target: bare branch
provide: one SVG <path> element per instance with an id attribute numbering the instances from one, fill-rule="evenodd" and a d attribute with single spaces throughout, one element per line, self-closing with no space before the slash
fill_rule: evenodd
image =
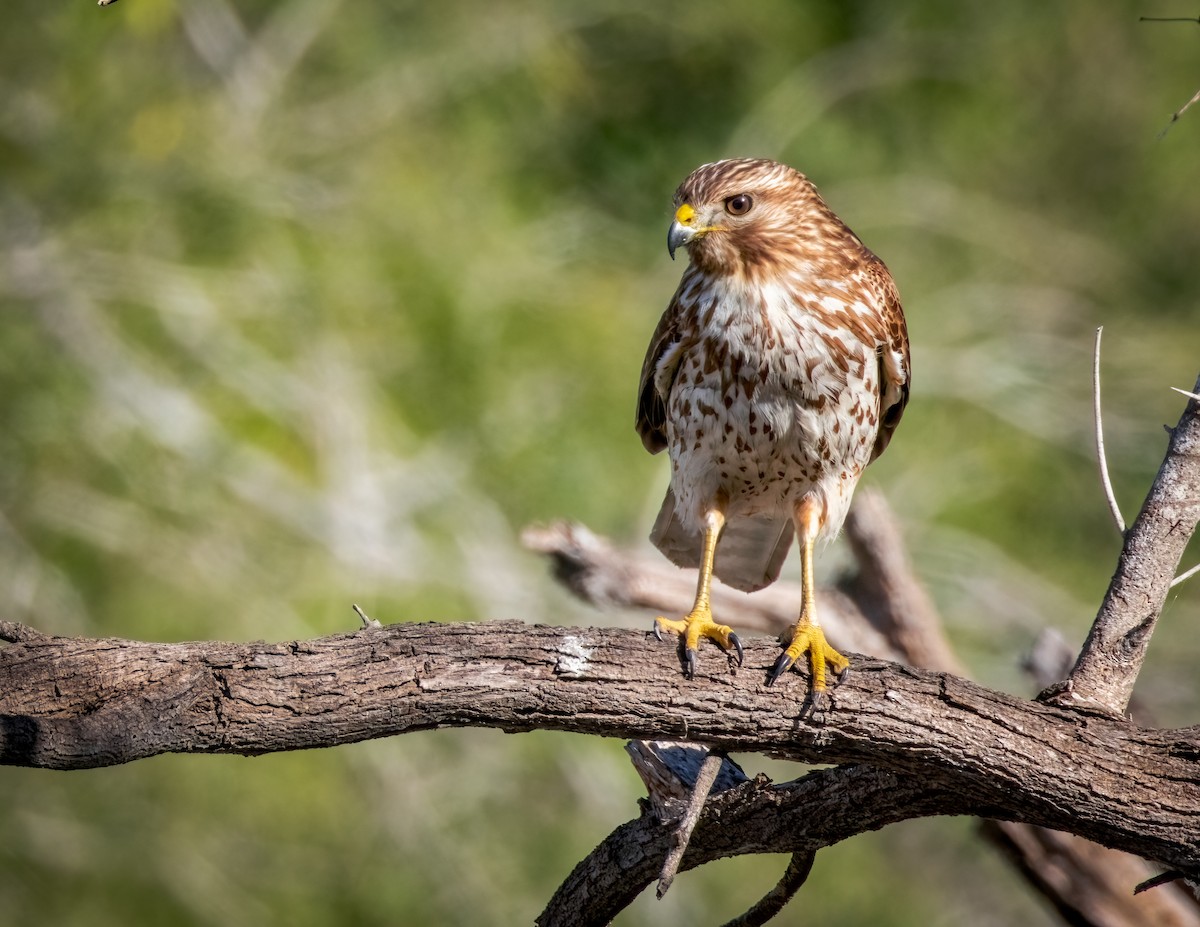
<path id="1" fill-rule="evenodd" d="M 822 847 L 833 845 L 860 832 L 903 820 L 943 812 L 930 809 L 964 804 L 965 795 L 942 792 L 937 786 L 913 776 L 862 766 L 818 770 L 794 782 L 772 785 L 760 778 L 712 798 L 706 806 L 681 865 L 682 872 L 735 853 L 789 852 L 806 858 Z M 622 911 L 658 876 L 658 862 L 668 850 L 672 830 L 651 814 L 644 814 L 614 830 L 564 881 L 536 922 L 541 927 L 603 927 Z M 783 892 L 795 884 L 797 873 L 792 872 L 781 882 Z"/>
<path id="2" fill-rule="evenodd" d="M 1105 451 L 1101 401 L 1100 353 L 1103 325 L 1096 328 L 1094 348 L 1093 367 L 1093 394 L 1095 438 L 1099 468 L 1103 487 L 1109 507 L 1120 534 L 1125 535 L 1126 524 L 1116 499 L 1110 477 Z"/>
<path id="3" fill-rule="evenodd" d="M 887 650 L 871 652 L 921 667 L 964 675 L 965 671 L 945 636 L 941 620 L 931 599 L 913 571 L 897 520 L 882 493 L 866 487 L 857 494 L 845 526 L 845 534 L 858 566 L 856 574 L 842 581 L 840 587 L 887 644 Z"/>
<path id="4" fill-rule="evenodd" d="M 625 746 L 635 768 L 647 788 L 651 807 L 660 819 L 666 822 L 674 819 L 674 811 L 684 802 L 684 808 L 676 823 L 671 848 L 661 870 L 657 895 L 661 899 L 670 888 L 706 801 L 711 793 L 719 793 L 748 781 L 744 771 L 726 755 L 700 745 L 669 741 L 632 741 Z"/>
<path id="5" fill-rule="evenodd" d="M 718 773 L 725 759 L 724 755 L 717 751 L 710 751 L 703 761 L 694 783 L 688 803 L 672 837 L 671 849 L 666 858 L 660 873 L 657 894 L 658 899 L 664 897 L 673 882 L 701 812 L 717 778 Z"/>
<path id="6" fill-rule="evenodd" d="M 1181 557 L 1200 517 L 1200 401 L 1191 399 L 1171 435 L 1167 454 L 1138 516 L 1127 533 L 1117 568 L 1083 649 L 1067 681 L 1044 697 L 1059 704 L 1083 704 L 1118 715 L 1125 711 L 1156 622 L 1174 578 Z"/>
<path id="7" fill-rule="evenodd" d="M 522 542 L 528 549 L 550 556 L 556 577 L 584 601 L 602 607 L 632 607 L 666 615 L 684 615 L 693 607 L 697 571 L 677 568 L 657 554 L 649 558 L 615 548 L 579 523 L 557 522 L 550 525 L 529 527 L 522 533 Z M 738 628 L 777 635 L 794 623 L 801 596 L 799 584 L 780 581 L 751 595 L 714 582 L 712 589 L 713 613 L 735 616 Z M 821 590 L 822 624 L 840 649 L 886 655 L 891 653 L 883 636 L 873 629 L 856 604 L 838 589 Z"/>
<path id="8" fill-rule="evenodd" d="M 785 871 L 778 884 L 758 902 L 742 915 L 726 923 L 723 927 L 760 927 L 781 911 L 807 880 L 815 860 L 815 851 L 798 851 L 793 854 Z"/>
<path id="9" fill-rule="evenodd" d="M 633 739 L 685 739 L 728 751 L 762 752 L 806 762 L 866 763 L 918 778 L 925 787 L 962 797 L 933 811 L 1009 818 L 1073 832 L 1189 872 L 1200 872 L 1200 847 L 1194 839 L 1194 822 L 1200 813 L 1200 732 L 1146 730 L 1121 720 L 1014 698 L 953 677 L 856 656 L 854 673 L 837 688 L 824 724 L 815 724 L 801 714 L 807 681 L 796 675 L 768 689 L 763 682 L 778 650 L 773 640 L 745 640 L 745 666 L 734 675 L 721 661 L 706 661 L 694 680 L 680 674 L 674 649 L 656 646 L 647 633 L 619 629 L 555 628 L 510 622 L 405 625 L 282 644 L 183 643 L 159 644 L 107 639 L 47 638 L 11 644 L 0 650 L 0 763 L 72 770 L 116 764 L 168 752 L 246 754 L 328 746 L 444 726 L 483 726 L 514 732 L 545 729 Z"/>
<path id="10" fill-rule="evenodd" d="M 985 837 L 1004 852 L 1023 875 L 1057 910 L 1065 923 L 1073 925 L 1155 925 L 1159 927 L 1193 927 L 1199 919 L 1194 901 L 1177 888 L 1135 897 L 1134 888 L 1153 871 L 1145 861 L 1134 856 L 1118 853 L 1058 831 L 993 820 L 982 822 L 980 829 Z"/>
<path id="11" fill-rule="evenodd" d="M 1170 587 L 1173 587 L 1182 583 L 1198 573 L 1200 573 L 1200 564 L 1197 564 L 1181 574 L 1175 577 L 1170 583 Z"/>
<path id="12" fill-rule="evenodd" d="M 1174 577 L 1170 585 L 1172 588 L 1184 582 L 1193 576 L 1200 572 L 1200 564 L 1197 564 L 1185 572 Z M 1170 387 L 1175 391 L 1193 400 L 1200 400 L 1200 393 L 1183 390 L 1175 387 Z"/>
<path id="13" fill-rule="evenodd" d="M 983 825 L 983 834 L 1003 850 L 1030 883 L 1060 911 L 1069 912 L 1069 922 L 1085 927 L 1162 923 L 1178 927 L 1196 927 L 1200 918 L 1188 897 L 1173 889 L 1161 898 L 1129 905 L 1128 888 L 1147 872 L 1143 859 L 1098 846 L 1082 838 L 1023 824 L 990 822 Z M 870 624 L 884 636 L 886 649 L 880 655 L 896 656 L 914 665 L 957 671 L 958 662 L 943 635 L 940 617 L 912 570 L 894 514 L 879 491 L 868 489 L 859 492 L 844 529 L 858 566 L 856 576 L 838 583 L 855 609 L 845 609 L 844 620 Z M 611 544 L 589 534 L 601 555 L 594 558 L 577 546 L 567 555 L 560 544 L 553 545 L 555 556 L 566 556 L 573 567 L 567 573 L 618 582 L 608 569 L 616 556 L 625 572 L 639 573 L 638 560 L 645 556 L 657 564 L 659 557 L 614 551 Z M 1027 661 L 1041 687 L 1064 678 L 1074 662 L 1075 653 L 1059 635 L 1045 634 Z M 763 903 L 783 905 L 788 876 Z M 690 589 L 681 590 L 678 609 L 689 605 Z M 677 784 L 676 798 L 686 797 L 687 790 Z M 656 789 L 649 781 L 651 800 L 655 801 Z M 782 613 L 777 620 L 785 623 L 790 617 Z M 629 750 L 646 746 L 636 741 Z"/>

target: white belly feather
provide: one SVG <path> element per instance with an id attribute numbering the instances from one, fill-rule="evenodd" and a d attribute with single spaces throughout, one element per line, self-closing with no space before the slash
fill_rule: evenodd
<path id="1" fill-rule="evenodd" d="M 668 399 L 667 433 L 678 516 L 699 532 L 705 510 L 719 499 L 727 500 L 727 516 L 766 515 L 789 518 L 795 505 L 806 493 L 815 493 L 824 506 L 823 534 L 835 534 L 844 520 L 857 479 L 870 460 L 878 428 L 880 382 L 876 345 L 862 342 L 845 325 L 827 326 L 815 315 L 786 301 L 782 287 L 760 287 L 751 292 L 725 293 L 710 291 L 696 301 L 701 350 L 685 350 Z M 825 296 L 828 308 L 835 308 L 842 318 L 869 310 L 853 299 Z"/>

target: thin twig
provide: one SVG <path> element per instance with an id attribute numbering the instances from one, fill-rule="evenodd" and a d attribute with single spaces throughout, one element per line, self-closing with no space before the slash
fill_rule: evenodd
<path id="1" fill-rule="evenodd" d="M 1169 870 L 1147 879 L 1135 886 L 1133 894 L 1137 895 L 1154 888 L 1182 880 L 1186 879 L 1185 874 L 1177 870 Z"/>
<path id="2" fill-rule="evenodd" d="M 381 629 L 382 625 L 378 620 L 368 617 L 360 606 L 353 604 L 352 608 L 358 616 L 362 623 L 363 629 Z"/>
<path id="3" fill-rule="evenodd" d="M 687 807 L 672 838 L 672 846 L 663 864 L 657 889 L 657 896 L 660 900 L 669 889 L 677 873 L 688 844 L 725 757 L 722 751 L 712 750 L 702 763 Z"/>
<path id="4" fill-rule="evenodd" d="M 804 884 L 810 874 L 816 854 L 813 850 L 802 850 L 794 853 L 785 872 L 776 886 L 751 908 L 743 914 L 726 923 L 723 927 L 760 927 L 781 911 L 795 894 Z"/>
<path id="5" fill-rule="evenodd" d="M 1200 572 L 1200 564 L 1197 564 L 1183 573 L 1175 577 L 1170 584 L 1170 588 L 1180 584 Z"/>
<path id="6" fill-rule="evenodd" d="M 1123 549 L 1110 585 L 1075 665 L 1064 684 L 1041 696 L 1052 703 L 1088 707 L 1118 715 L 1125 711 L 1149 643 L 1185 549 L 1200 520 L 1200 405 L 1191 399 L 1175 427 L 1169 428 L 1170 440 L 1164 460 L 1137 517 L 1125 535 Z M 1200 393 L 1200 378 L 1192 389 Z"/>
<path id="7" fill-rule="evenodd" d="M 1178 121 L 1189 108 L 1200 100 L 1200 91 L 1197 91 L 1184 105 L 1172 114 L 1167 124 L 1158 134 L 1157 138 L 1161 140 L 1167 133 L 1173 124 Z"/>
<path id="8" fill-rule="evenodd" d="M 1200 91 L 1197 91 L 1183 106 L 1172 114 L 1167 124 L 1158 134 L 1157 138 L 1161 140 L 1168 132 L 1173 124 L 1178 121 L 1187 110 L 1200 99 Z M 1176 23 L 1183 22 L 1200 24 L 1200 17 L 1155 17 L 1139 16 L 1139 22 L 1153 22 Z"/>
<path id="9" fill-rule="evenodd" d="M 1101 405 L 1100 376 L 1100 351 L 1103 326 L 1099 326 L 1096 330 L 1093 365 L 1093 388 L 1095 435 L 1099 466 L 1102 483 L 1108 504 L 1120 534 L 1125 535 L 1126 525 L 1115 496 L 1109 474 L 1105 451 Z"/>

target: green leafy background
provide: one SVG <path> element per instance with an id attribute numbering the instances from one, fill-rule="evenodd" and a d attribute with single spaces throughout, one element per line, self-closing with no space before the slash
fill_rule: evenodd
<path id="1" fill-rule="evenodd" d="M 1200 84 L 1200 35 L 1194 25 L 1138 22 L 1181 10 L 1159 3 L 630 2 L 382 3 L 125 0 L 111 7 L 16 0 L 0 37 L 0 593 L 3 615 L 50 632 L 166 640 L 303 638 L 353 629 L 352 600 L 385 622 L 513 617 L 540 622 L 646 626 L 650 615 L 597 613 L 567 599 L 517 539 L 525 524 L 570 516 L 628 543 L 643 543 L 667 475 L 632 433 L 633 395 L 647 338 L 681 271 L 664 254 L 671 190 L 696 164 L 726 156 L 770 155 L 802 168 L 898 278 L 913 338 L 914 398 L 894 444 L 869 475 L 900 513 L 915 561 L 975 677 L 990 685 L 1029 693 L 1018 658 L 1047 624 L 1080 642 L 1120 549 L 1092 463 L 1090 378 L 1093 329 L 1104 324 L 1107 441 L 1118 495 L 1131 519 L 1163 454 L 1165 436 L 1197 374 L 1200 110 L 1158 135 Z M 324 751 L 256 758 L 167 757 L 81 774 L 0 769 L 0 912 L 12 924 L 332 925 L 529 923 L 577 859 L 635 810 L 641 787 L 619 743 L 558 734 L 442 731 Z M 1052 924 L 1052 918 L 961 820 L 929 820 L 890 828 L 821 853 L 809 884 L 778 924 Z M 724 861 L 684 875 L 664 902 L 642 897 L 619 924 L 717 923 L 753 902 L 783 871 L 782 857 Z M 1171 597 L 1138 692 L 1163 724 L 1195 723 L 1196 581 Z M 790 778 L 802 770 L 748 756 L 747 767 Z"/>

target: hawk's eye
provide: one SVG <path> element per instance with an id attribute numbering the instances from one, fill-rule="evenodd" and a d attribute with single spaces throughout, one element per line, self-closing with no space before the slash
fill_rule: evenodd
<path id="1" fill-rule="evenodd" d="M 735 216 L 739 216 L 744 215 L 749 212 L 753 205 L 753 201 L 750 195 L 746 194 L 739 194 L 725 199 L 725 208 L 728 213 Z"/>

